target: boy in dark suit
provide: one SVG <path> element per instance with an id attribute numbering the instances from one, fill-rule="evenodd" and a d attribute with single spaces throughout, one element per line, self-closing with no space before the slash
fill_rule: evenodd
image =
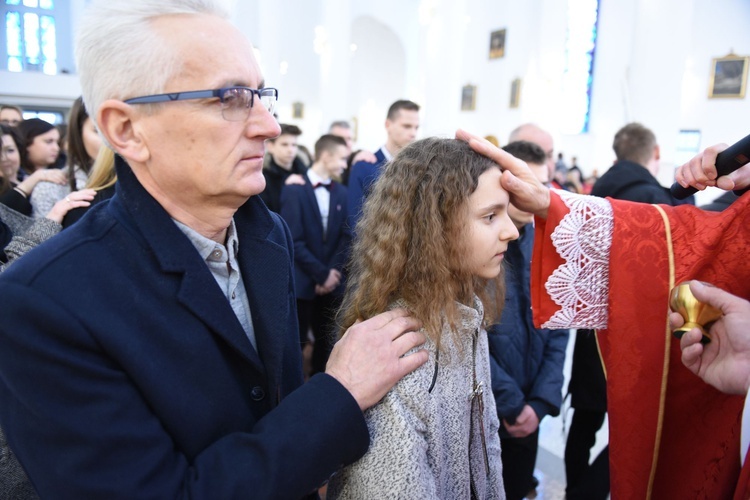
<path id="1" fill-rule="evenodd" d="M 306 343 L 308 339 L 308 329 L 312 329 L 314 340 L 312 363 L 312 374 L 325 371 L 325 366 L 333 344 L 335 314 L 344 288 L 342 274 L 351 235 L 347 223 L 347 191 L 345 187 L 332 179 L 339 179 L 346 167 L 348 151 L 345 139 L 329 134 L 323 136 L 315 143 L 315 161 L 306 174 L 304 185 L 287 185 L 281 192 L 281 214 L 289 226 L 293 238 L 296 297 L 301 343 Z"/>
<path id="2" fill-rule="evenodd" d="M 265 141 L 268 152 L 264 161 L 263 174 L 267 185 L 260 196 L 268 208 L 276 213 L 280 213 L 280 198 L 283 185 L 301 182 L 301 176 L 307 171 L 307 166 L 297 155 L 299 150 L 298 139 L 302 132 L 298 126 L 280 123 L 281 131 L 279 136 Z"/>

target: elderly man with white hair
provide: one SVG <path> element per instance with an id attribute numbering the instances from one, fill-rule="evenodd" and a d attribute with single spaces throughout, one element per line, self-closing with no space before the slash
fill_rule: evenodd
<path id="1" fill-rule="evenodd" d="M 90 4 L 79 27 L 76 52 L 84 101 L 105 140 L 117 153 L 117 196 L 91 210 L 78 224 L 28 254 L 0 278 L 5 313 L 0 328 L 0 421 L 11 445 L 41 498 L 298 498 L 312 494 L 338 467 L 361 458 L 370 442 L 362 411 L 377 402 L 400 378 L 427 360 L 424 350 L 403 356 L 424 341 L 417 322 L 404 311 L 390 311 L 354 325 L 335 347 L 326 370 L 303 385 L 294 295 L 292 240 L 285 224 L 262 204 L 264 141 L 280 133 L 273 114 L 278 91 L 266 87 L 248 40 L 228 20 L 228 11 L 216 0 L 100 0 Z"/>

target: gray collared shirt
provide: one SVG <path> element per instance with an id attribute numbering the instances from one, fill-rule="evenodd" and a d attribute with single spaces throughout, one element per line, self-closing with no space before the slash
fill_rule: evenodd
<path id="1" fill-rule="evenodd" d="M 186 235 L 206 263 L 222 292 L 228 300 L 235 314 L 252 345 L 258 351 L 253 326 L 249 302 L 237 259 L 239 243 L 237 236 L 235 223 L 233 219 L 227 229 L 226 246 L 220 244 L 204 236 L 177 220 L 173 219 L 178 228 Z"/>

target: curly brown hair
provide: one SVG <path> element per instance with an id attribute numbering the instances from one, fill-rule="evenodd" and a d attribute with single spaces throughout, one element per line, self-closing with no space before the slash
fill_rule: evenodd
<path id="1" fill-rule="evenodd" d="M 341 335 L 358 319 L 367 319 L 383 312 L 397 299 L 403 299 L 415 317 L 422 322 L 425 332 L 439 348 L 443 321 L 447 321 L 453 332 L 458 315 L 456 301 L 471 306 L 474 295 L 479 296 L 485 306 L 485 321 L 495 321 L 499 316 L 505 288 L 503 274 L 490 281 L 473 276 L 463 263 L 466 247 L 466 222 L 468 215 L 468 198 L 477 189 L 479 176 L 490 168 L 500 168 L 493 161 L 475 152 L 464 141 L 440 138 L 427 138 L 415 142 L 403 149 L 384 169 L 366 201 L 358 224 L 347 275 L 348 285 L 338 317 Z M 486 292 L 488 286 L 494 290 L 491 300 Z"/>

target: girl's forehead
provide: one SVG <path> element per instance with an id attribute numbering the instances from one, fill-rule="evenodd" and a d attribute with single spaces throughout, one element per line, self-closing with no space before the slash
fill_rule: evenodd
<path id="1" fill-rule="evenodd" d="M 508 198 L 508 194 L 502 186 L 500 182 L 502 173 L 498 167 L 492 167 L 479 176 L 477 188 L 470 196 L 470 201 L 472 200 L 478 204 L 485 204 L 489 200 L 497 200 L 501 203 L 507 202 Z"/>

